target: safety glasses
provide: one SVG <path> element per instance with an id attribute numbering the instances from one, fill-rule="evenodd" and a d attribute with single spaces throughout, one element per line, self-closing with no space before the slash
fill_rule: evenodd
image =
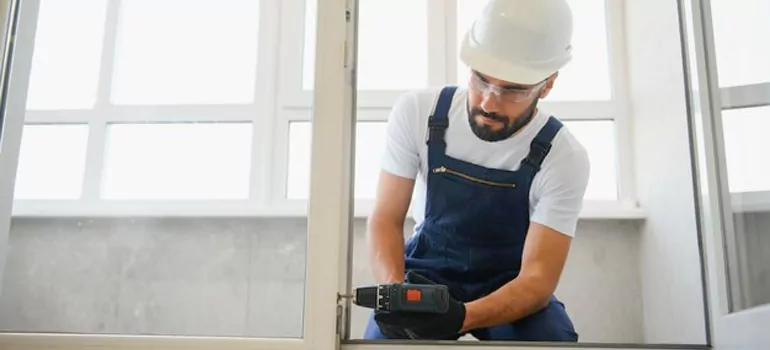
<path id="1" fill-rule="evenodd" d="M 476 72 L 472 72 L 469 83 L 470 89 L 483 94 L 486 98 L 487 94 L 494 94 L 498 101 L 505 103 L 517 103 L 531 98 L 545 83 L 548 80 L 546 79 L 534 85 L 518 87 L 500 87 L 492 85 L 485 81 Z"/>

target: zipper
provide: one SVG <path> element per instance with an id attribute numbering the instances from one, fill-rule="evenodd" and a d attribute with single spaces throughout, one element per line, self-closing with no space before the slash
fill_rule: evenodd
<path id="1" fill-rule="evenodd" d="M 461 177 L 467 180 L 487 185 L 491 186 L 509 188 L 514 188 L 517 186 L 512 183 L 506 183 L 490 181 L 476 178 L 460 172 L 450 169 L 444 166 L 440 166 L 433 169 L 433 173 L 446 173 Z"/>

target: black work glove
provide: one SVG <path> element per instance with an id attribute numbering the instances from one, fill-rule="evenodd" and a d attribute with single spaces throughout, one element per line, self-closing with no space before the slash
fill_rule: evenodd
<path id="1" fill-rule="evenodd" d="M 439 339 L 453 336 L 459 334 L 465 319 L 466 311 L 464 303 L 458 301 L 450 296 L 448 311 L 442 314 L 434 313 L 410 312 L 404 311 L 380 312 L 376 313 L 374 317 L 384 335 L 391 337 L 385 333 L 385 329 L 393 330 L 401 339 L 405 335 L 412 339 Z M 406 282 L 413 284 L 434 284 L 436 283 L 416 273 L 410 271 L 406 277 Z"/>

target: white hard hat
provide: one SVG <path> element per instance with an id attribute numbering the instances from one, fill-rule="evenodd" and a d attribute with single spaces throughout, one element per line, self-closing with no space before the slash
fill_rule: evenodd
<path id="1" fill-rule="evenodd" d="M 542 81 L 565 66 L 572 59 L 572 48 L 571 44 L 573 25 L 571 10 L 565 0 L 490 0 L 467 32 L 461 46 L 460 59 L 470 68 L 493 78 L 519 84 L 534 84 Z"/>

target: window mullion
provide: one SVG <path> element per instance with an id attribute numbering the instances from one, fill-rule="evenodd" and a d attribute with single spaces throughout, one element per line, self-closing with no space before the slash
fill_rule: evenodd
<path id="1" fill-rule="evenodd" d="M 109 0 L 105 20 L 105 27 L 100 64 L 100 70 L 96 102 L 94 108 L 94 113 L 89 113 L 88 121 L 89 127 L 89 137 L 87 146 L 86 165 L 83 181 L 83 191 L 82 198 L 87 201 L 95 201 L 99 199 L 101 179 L 104 160 L 104 150 L 106 143 L 107 122 L 101 117 L 110 111 L 109 103 L 112 89 L 111 88 L 120 14 L 121 0 Z"/>
<path id="2" fill-rule="evenodd" d="M 458 31 L 457 8 L 457 0 L 449 0 L 441 2 L 445 8 L 445 25 L 444 29 L 446 45 L 445 46 L 445 57 L 447 57 L 445 68 L 446 72 L 445 75 L 447 82 L 453 84 L 459 81 L 457 74 L 459 63 L 459 59 L 456 34 Z"/>
<path id="3" fill-rule="evenodd" d="M 448 10 L 451 6 L 452 1 L 428 1 L 427 21 L 428 39 L 428 52 L 427 56 L 428 62 L 428 81 L 429 85 L 439 85 L 448 82 L 450 77 L 447 74 L 447 69 L 452 56 L 447 55 L 447 47 L 451 37 L 447 31 Z"/>
<path id="4" fill-rule="evenodd" d="M 287 1 L 275 0 L 261 1 L 260 15 L 258 61 L 255 94 L 254 98 L 258 112 L 253 114 L 252 153 L 250 171 L 250 189 L 249 198 L 266 205 L 270 203 L 271 199 L 270 188 L 279 180 L 272 177 L 271 157 L 281 140 L 275 136 L 273 130 L 279 118 L 278 107 L 279 89 L 280 35 L 279 27 L 281 23 L 282 10 L 281 5 Z"/>
<path id="5" fill-rule="evenodd" d="M 618 198 L 624 206 L 637 207 L 637 197 L 633 161 L 633 148 L 627 140 L 631 139 L 632 133 L 631 116 L 632 112 L 630 101 L 629 82 L 627 68 L 627 57 L 625 47 L 625 9 L 622 1 L 606 1 L 607 34 L 610 76 L 611 81 L 612 101 L 616 131 L 615 143 L 617 148 L 617 158 Z"/>

